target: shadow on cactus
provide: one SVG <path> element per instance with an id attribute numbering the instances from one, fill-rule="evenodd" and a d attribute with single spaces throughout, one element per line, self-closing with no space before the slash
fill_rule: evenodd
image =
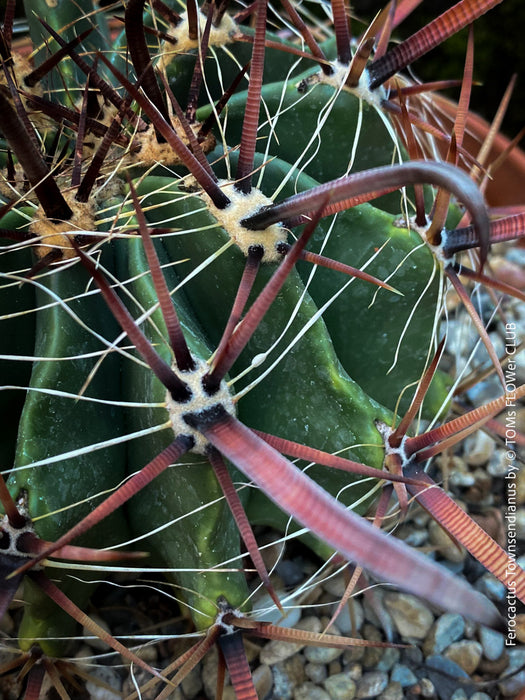
<path id="1" fill-rule="evenodd" d="M 455 281 L 452 253 L 472 246 L 481 248 L 476 280 L 488 281 L 481 271 L 490 242 L 503 232 L 519 235 L 521 217 L 490 225 L 481 196 L 471 180 L 451 165 L 416 161 L 389 165 L 393 151 L 406 158 L 388 134 L 378 168 L 350 174 L 348 150 L 340 178 L 327 182 L 322 172 L 309 173 L 305 145 L 297 139 L 298 156 L 285 152 L 291 138 L 259 140 L 259 104 L 270 105 L 263 74 L 265 44 L 279 63 L 284 47 L 267 38 L 266 3 L 256 3 L 249 90 L 231 99 L 225 124 L 216 131 L 223 145 L 205 157 L 212 144 L 195 120 L 200 83 L 220 98 L 223 89 L 207 71 L 208 60 L 197 60 L 187 96 L 169 84 L 170 71 L 179 71 L 177 58 L 152 66 L 146 38 L 163 39 L 165 33 L 142 25 L 143 2 L 129 1 L 126 12 L 126 31 L 137 81 L 130 78 L 118 39 L 112 61 L 101 52 L 89 63 L 76 51 L 91 34 L 60 39 L 55 31 L 93 4 L 42 14 L 61 51 L 45 65 L 69 87 L 51 98 L 24 97 L 44 111 L 57 138 L 41 137 L 64 171 L 58 180 L 42 156 L 40 142 L 14 89 L 14 106 L 4 97 L 0 126 L 43 211 L 35 213 L 30 193 L 20 193 L 14 184 L 15 162 L 8 154 L 3 235 L 20 243 L 4 247 L 6 253 L 36 244 L 37 262 L 28 266 L 40 319 L 28 394 L 20 422 L 15 468 L 8 482 L 12 492 L 28 491 L 30 518 L 40 515 L 30 500 L 41 502 L 45 514 L 67 512 L 69 519 L 43 518 L 54 544 L 35 547 L 15 574 L 43 578 L 32 569 L 80 535 L 101 542 L 100 526 L 114 533 L 109 548 L 144 540 L 175 585 L 197 628 L 208 634 L 163 674 L 180 669 L 159 697 L 168 694 L 217 641 L 240 697 L 255 697 L 240 637 L 244 633 L 296 641 L 299 634 L 252 620 L 238 532 L 262 582 L 280 608 L 250 524 L 252 513 L 266 511 L 268 519 L 292 517 L 320 538 L 325 556 L 333 549 L 383 579 L 496 628 L 501 622 L 493 606 L 455 577 L 380 530 L 393 486 L 404 510 L 408 493 L 503 582 L 510 558 L 422 471 L 421 464 L 504 409 L 506 396 L 414 438 L 406 435 L 436 372 L 437 360 L 431 362 L 401 423 L 349 377 L 332 343 L 350 344 L 340 310 L 326 326 L 336 293 L 317 297 L 327 285 L 369 288 L 379 308 L 382 299 L 405 300 L 413 311 L 425 307 L 430 320 L 422 353 L 423 367 L 435 348 L 440 306 L 434 252 Z M 351 50 L 343 6 L 333 5 L 338 60 L 354 84 L 371 74 L 374 90 L 419 54 L 416 47 L 400 62 L 396 51 L 380 54 L 396 16 L 385 12 L 354 54 Z M 418 232 L 409 231 L 406 195 L 400 225 L 392 225 L 392 215 L 361 202 L 414 185 Z M 225 22 L 210 4 L 201 20 L 190 12 L 183 22 L 159 2 L 160 14 L 198 40 L 204 57 L 214 22 Z M 472 227 L 444 231 L 449 191 L 464 205 Z M 402 91 L 399 110 L 381 100 L 377 108 L 398 112 L 412 159 L 411 130 L 428 128 L 407 112 Z M 416 383 L 422 371 L 411 368 L 385 389 L 392 407 L 401 389 Z M 57 493 L 50 473 L 64 461 L 76 494 Z M 292 8 L 285 7 L 327 76 L 326 60 Z M 459 29 L 453 12 L 425 31 L 443 38 Z M 23 201 L 31 206 L 21 215 L 34 220 L 28 234 L 9 222 Z M 37 629 L 35 605 L 26 608 L 28 638 L 46 637 L 45 625 Z M 302 98 L 294 99 L 272 125 L 272 136 L 296 108 L 303 124 Z M 423 184 L 439 187 L 429 225 L 427 219 Z M 53 422 L 70 420 L 80 405 L 78 430 L 53 432 Z M 360 516 L 383 486 L 373 526 Z M 14 526 L 20 513 L 4 493 L 4 506 Z M 2 274 L 10 287 L 24 278 L 7 266 Z M 70 123 L 72 142 L 51 124 L 61 119 Z M 83 149 L 89 133 L 103 139 L 93 152 Z M 305 137 L 324 151 L 318 125 Z M 347 317 L 367 307 L 357 292 Z M 103 103 L 112 103 L 113 118 L 103 124 L 101 112 Z M 120 367 L 124 388 L 111 387 L 116 375 L 112 362 Z M 472 3 L 462 2 L 468 23 L 477 17 Z M 463 99 L 454 141 L 461 141 L 461 121 L 467 107 Z M 95 50 L 107 51 L 99 28 L 95 33 Z M 407 320 L 402 320 L 391 343 L 406 335 Z M 516 593 L 523 598 L 524 573 L 518 572 Z M 319 646 L 322 638 L 302 633 L 299 638 Z M 144 139 L 157 150 L 146 163 Z M 379 46 L 370 68 L 365 68 L 373 44 Z M 37 427 L 35 417 L 41 412 L 51 423 Z M 94 445 L 77 440 L 86 425 L 86 441 L 97 435 Z M 450 162 L 463 149 L 452 140 Z M 62 262 L 78 256 L 86 269 Z M 396 293 L 409 270 L 404 297 Z M 51 333 L 44 314 L 56 314 Z M 290 51 L 292 66 L 305 52 Z M 74 218 L 89 207 L 90 221 Z M 281 95 L 293 84 L 282 76 Z M 338 97 L 341 88 L 329 83 L 327 90 Z M 352 644 L 354 640 L 330 639 L 330 644 Z M 68 356 L 76 363 L 74 373 L 63 360 Z M 303 80 L 299 95 L 310 96 Z M 301 469 L 281 455 L 300 460 Z M 105 63 L 107 83 L 98 75 Z M 235 117 L 242 112 L 237 139 Z M 180 39 L 168 43 L 175 54 Z M 77 107 L 70 95 L 83 95 Z M 179 70 L 188 71 L 186 54 Z M 347 249 L 356 260 L 342 259 Z M 99 503 L 102 491 L 114 491 Z"/>

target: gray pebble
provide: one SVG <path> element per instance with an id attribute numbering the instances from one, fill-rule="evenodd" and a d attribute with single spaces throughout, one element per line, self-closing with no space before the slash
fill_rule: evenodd
<path id="1" fill-rule="evenodd" d="M 330 663 L 327 668 L 328 668 L 328 676 L 335 675 L 342 672 L 343 668 L 341 661 L 343 659 L 340 659 Z"/>
<path id="2" fill-rule="evenodd" d="M 463 636 L 465 627 L 464 620 L 460 614 L 446 613 L 438 618 L 432 627 L 423 645 L 423 650 L 426 655 L 439 654 L 451 644 L 459 639 Z"/>
<path id="3" fill-rule="evenodd" d="M 480 643 L 472 640 L 463 640 L 451 644 L 445 652 L 445 657 L 457 663 L 468 675 L 472 675 L 478 666 L 482 653 L 482 647 Z"/>
<path id="4" fill-rule="evenodd" d="M 471 436 L 467 437 L 463 445 L 463 448 L 466 462 L 471 465 L 476 466 L 480 466 L 486 464 L 493 455 L 495 448 L 495 443 L 493 439 L 483 431 L 479 430 Z"/>
<path id="5" fill-rule="evenodd" d="M 260 661 L 270 666 L 293 656 L 305 646 L 304 643 L 293 643 L 276 640 L 272 640 L 262 648 L 260 655 Z M 314 617 L 307 617 L 300 620 L 296 626 L 299 629 L 315 632 L 320 632 L 322 628 L 320 620 Z"/>
<path id="6" fill-rule="evenodd" d="M 468 697 L 473 692 L 474 687 L 470 681 L 469 675 L 457 664 L 444 656 L 436 655 L 427 657 L 425 675 L 433 684 L 440 700 L 450 700 L 452 694 L 460 687 L 466 692 Z"/>
<path id="7" fill-rule="evenodd" d="M 506 594 L 506 589 L 505 585 L 495 578 L 492 574 L 486 573 L 476 581 L 474 587 L 493 601 L 504 601 Z"/>
<path id="8" fill-rule="evenodd" d="M 450 354 L 463 356 L 467 355 L 476 342 L 478 336 L 475 330 L 468 324 L 463 323 L 461 319 L 449 319 L 447 325 L 447 348 Z"/>
<path id="9" fill-rule="evenodd" d="M 262 648 L 260 655 L 261 662 L 271 666 L 293 656 L 302 649 L 303 645 L 298 643 L 291 643 L 278 640 L 272 640 Z"/>
<path id="10" fill-rule="evenodd" d="M 122 680 L 117 670 L 110 667 L 100 665 L 89 670 L 90 675 L 96 678 L 114 689 L 115 693 L 105 687 L 102 687 L 91 681 L 86 682 L 86 690 L 90 695 L 93 700 L 118 700 L 121 696 Z"/>
<path id="11" fill-rule="evenodd" d="M 428 538 L 428 534 L 427 530 L 419 530 L 413 529 L 412 532 L 409 532 L 406 537 L 403 537 L 406 543 L 413 547 L 422 547 L 427 542 Z"/>
<path id="12" fill-rule="evenodd" d="M 392 669 L 391 676 L 391 680 L 397 682 L 404 688 L 412 686 L 416 684 L 418 680 L 414 673 L 410 669 L 409 667 L 402 664 L 396 664 Z"/>
<path id="13" fill-rule="evenodd" d="M 513 696 L 525 687 L 525 649 L 508 649 L 509 664 L 505 670 L 501 675 L 502 679 L 498 684 L 498 688 L 504 697 Z"/>
<path id="14" fill-rule="evenodd" d="M 496 477 L 503 477 L 506 475 L 508 468 L 508 464 L 507 460 L 503 451 L 497 450 L 490 460 L 488 465 L 486 469 L 489 475 Z"/>
<path id="15" fill-rule="evenodd" d="M 393 641 L 394 635 L 394 624 L 391 616 L 384 604 L 384 592 L 380 589 L 375 589 L 370 592 L 370 597 L 364 599 L 364 612 L 366 620 L 379 629 L 383 629 L 387 641 Z"/>
<path id="16" fill-rule="evenodd" d="M 156 664 L 158 657 L 158 649 L 151 644 L 147 644 L 141 647 L 140 647 L 135 650 L 135 654 L 141 659 L 152 666 Z"/>
<path id="17" fill-rule="evenodd" d="M 274 697 L 286 700 L 293 697 L 293 689 L 306 681 L 306 677 L 304 669 L 304 657 L 300 654 L 296 654 L 291 658 L 272 667 L 274 683 Z"/>
<path id="18" fill-rule="evenodd" d="M 519 265 L 525 266 L 525 249 L 516 247 L 517 246 L 512 246 L 505 250 L 505 256 L 509 261 Z"/>
<path id="19" fill-rule="evenodd" d="M 199 664 L 187 674 L 185 679 L 181 682 L 181 687 L 184 693 L 184 696 L 190 700 L 196 696 L 203 688 L 202 675 L 202 670 Z"/>
<path id="20" fill-rule="evenodd" d="M 480 640 L 485 658 L 491 661 L 494 661 L 500 658 L 504 650 L 504 635 L 486 627 L 481 627 L 480 632 Z"/>
<path id="21" fill-rule="evenodd" d="M 519 669 L 525 665 L 525 650 L 524 646 L 519 648 L 511 648 L 508 650 L 509 662 L 508 670 L 513 671 Z"/>
<path id="22" fill-rule="evenodd" d="M 415 646 L 411 646 L 402 650 L 401 655 L 401 663 L 405 664 L 411 668 L 415 668 L 422 665 L 424 661 L 423 653 L 421 649 Z"/>
<path id="23" fill-rule="evenodd" d="M 460 486 L 465 487 L 472 486 L 475 482 L 475 478 L 472 472 L 469 471 L 467 466 L 464 463 L 463 470 L 455 470 L 450 474 L 449 483 L 454 486 Z"/>
<path id="24" fill-rule="evenodd" d="M 497 398 L 501 393 L 501 384 L 494 372 L 491 377 L 487 377 L 484 381 L 477 383 L 465 392 L 466 397 L 471 401 L 473 405 L 481 405 L 489 402 Z"/>
<path id="25" fill-rule="evenodd" d="M 273 697 L 277 700 L 291 700 L 293 697 L 293 691 L 295 684 L 281 664 L 276 664 L 271 668 L 273 679 Z"/>
<path id="26" fill-rule="evenodd" d="M 257 667 L 253 672 L 252 676 L 254 684 L 258 697 L 262 700 L 270 696 L 273 684 L 273 677 L 272 672 L 269 666 L 262 664 Z"/>
<path id="27" fill-rule="evenodd" d="M 335 660 L 342 654 L 342 650 L 337 648 L 323 647 L 315 647 L 307 646 L 304 651 L 304 656 L 309 662 L 317 664 L 327 664 Z"/>
<path id="28" fill-rule="evenodd" d="M 384 596 L 384 602 L 386 607 L 393 619 L 396 627 L 400 635 L 406 639 L 423 639 L 428 633 L 434 620 L 433 616 L 428 607 L 417 598 L 409 594 L 397 593 L 389 593 Z"/>
<path id="29" fill-rule="evenodd" d="M 483 692 L 475 692 L 470 696 L 470 700 L 491 700 L 491 697 L 487 694 Z"/>
<path id="30" fill-rule="evenodd" d="M 294 700 L 330 700 L 330 696 L 326 691 L 312 683 L 308 682 L 296 688 L 293 695 Z"/>
<path id="31" fill-rule="evenodd" d="M 83 626 L 83 634 L 86 644 L 92 648 L 101 651 L 105 651 L 110 650 L 110 646 L 106 642 L 95 636 L 93 634 L 90 630 Z M 91 614 L 91 619 L 99 625 L 104 630 L 109 633 L 111 633 L 108 623 L 97 615 Z"/>
<path id="32" fill-rule="evenodd" d="M 463 562 L 466 556 L 466 551 L 463 546 L 459 548 L 451 538 L 436 521 L 432 521 L 429 525 L 428 529 L 429 533 L 429 539 L 431 543 L 436 549 L 442 557 L 451 562 Z"/>
<path id="33" fill-rule="evenodd" d="M 428 678 L 422 678 L 419 683 L 421 696 L 425 698 L 431 698 L 435 697 L 435 688 L 433 682 Z"/>
<path id="34" fill-rule="evenodd" d="M 364 597 L 363 604 L 364 614 L 366 621 L 376 626 L 380 626 L 380 621 L 375 608 L 378 606 L 372 606 L 371 601 Z M 382 600 L 383 594 L 377 590 L 373 593 Z"/>
<path id="35" fill-rule="evenodd" d="M 467 618 L 466 620 L 465 618 L 465 625 L 464 638 L 468 639 L 472 639 L 475 636 L 478 626 L 476 623 L 471 620 Z"/>
<path id="36" fill-rule="evenodd" d="M 351 679 L 348 673 L 340 673 L 331 676 L 324 681 L 323 685 L 331 700 L 353 700 L 355 697 L 357 687 L 355 681 Z"/>
<path id="37" fill-rule="evenodd" d="M 260 595 L 253 604 L 253 613 L 256 615 L 257 619 L 261 619 L 274 624 L 279 624 L 280 627 L 292 628 L 296 626 L 301 618 L 301 611 L 299 607 L 292 604 L 290 608 L 287 608 L 287 603 L 282 603 L 286 613 L 284 617 L 275 604 L 273 600 L 265 590 Z M 283 590 L 276 590 L 276 594 L 280 601 L 284 601 L 286 594 Z"/>
<path id="38" fill-rule="evenodd" d="M 75 663 L 81 666 L 86 668 L 90 668 L 97 664 L 96 662 L 97 656 L 90 647 L 86 644 L 82 644 L 75 653 Z M 12 654 L 5 654 L 5 660 L 0 652 L 0 663 L 4 662 L 2 661 L 12 660 Z"/>
<path id="39" fill-rule="evenodd" d="M 363 673 L 362 665 L 355 663 L 346 668 L 345 671 L 349 678 L 355 681 L 359 681 L 362 677 Z"/>
<path id="40" fill-rule="evenodd" d="M 317 684 L 321 684 L 327 677 L 327 669 L 324 664 L 312 663 L 307 663 L 304 668 L 306 675 L 310 681 Z"/>
<path id="41" fill-rule="evenodd" d="M 378 700 L 403 700 L 404 696 L 403 690 L 399 682 L 391 681 L 383 692 L 378 696 Z"/>
<path id="42" fill-rule="evenodd" d="M 356 630 L 360 630 L 364 621 L 364 613 L 361 604 L 356 600 L 352 600 L 349 605 L 345 605 L 338 616 L 336 620 L 337 625 L 342 634 L 349 635 L 352 633 L 352 619 L 350 611 L 350 605 L 352 608 L 352 614 L 354 617 Z"/>
<path id="43" fill-rule="evenodd" d="M 361 646 L 355 646 L 345 649 L 342 658 L 343 663 L 347 665 L 359 661 L 364 658 L 365 651 L 365 647 Z"/>
<path id="44" fill-rule="evenodd" d="M 443 656 L 438 655 L 428 656 L 426 663 L 427 667 L 441 672 L 452 678 L 463 678 L 468 679 L 468 675 L 458 664 Z"/>
<path id="45" fill-rule="evenodd" d="M 460 688 L 459 688 L 452 694 L 451 699 L 452 700 L 467 700 L 467 695 L 464 689 Z"/>
<path id="46" fill-rule="evenodd" d="M 381 671 L 388 671 L 399 661 L 400 657 L 400 650 L 396 648 L 393 647 L 384 649 L 382 656 L 376 667 L 376 670 Z"/>
<path id="47" fill-rule="evenodd" d="M 486 347 L 483 343 L 479 343 L 473 355 L 473 359 L 472 360 L 473 364 L 478 365 L 483 363 L 488 365 L 490 361 Z M 504 342 L 497 332 L 493 332 L 489 334 L 489 339 L 498 357 L 500 357 L 505 351 Z"/>
<path id="48" fill-rule="evenodd" d="M 343 574 L 339 573 L 326 578 L 323 582 L 323 589 L 330 594 L 336 599 L 341 599 L 345 591 L 346 587 L 346 583 Z"/>
<path id="49" fill-rule="evenodd" d="M 296 586 L 301 583 L 304 577 L 303 568 L 298 562 L 286 559 L 277 563 L 276 572 L 282 580 L 286 587 L 291 587 Z"/>
<path id="50" fill-rule="evenodd" d="M 388 677 L 387 673 L 379 671 L 370 671 L 365 673 L 358 684 L 356 698 L 372 698 L 376 697 L 385 690 L 388 684 Z"/>
<path id="51" fill-rule="evenodd" d="M 378 647 L 366 647 L 362 659 L 362 663 L 365 668 L 370 669 L 375 668 L 382 658 L 384 652 L 384 648 Z M 382 636 L 377 628 L 370 624 L 365 624 L 363 630 L 364 638 L 370 641 L 382 641 Z"/>

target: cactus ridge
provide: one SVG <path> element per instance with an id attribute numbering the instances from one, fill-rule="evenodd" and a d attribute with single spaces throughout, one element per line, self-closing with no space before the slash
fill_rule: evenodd
<path id="1" fill-rule="evenodd" d="M 0 598 L 3 613 L 23 579 L 26 604 L 20 627 L 20 655 L 8 668 L 26 664 L 28 697 L 39 697 L 44 671 L 64 698 L 68 694 L 59 676 L 77 673 L 60 660 L 78 622 L 152 677 L 141 693 L 162 682 L 159 698 L 167 697 L 215 643 L 219 646 L 238 697 L 256 697 L 242 642 L 244 635 L 340 646 L 369 642 L 286 630 L 253 618 L 241 537 L 261 582 L 282 614 L 287 605 L 276 592 L 257 543 L 253 524 L 271 524 L 287 531 L 285 542 L 301 536 L 328 561 L 344 558 L 371 574 L 496 629 L 502 625 L 497 609 L 468 585 L 388 533 L 387 510 L 394 492 L 403 514 L 412 498 L 503 583 L 512 560 L 422 469 L 422 464 L 476 430 L 525 394 L 523 386 L 509 394 L 501 363 L 461 276 L 523 301 L 523 293 L 485 273 L 490 244 L 523 236 L 523 213 L 491 221 L 479 187 L 484 173 L 463 143 L 471 83 L 472 38 L 453 131 L 433 119 L 434 97 L 397 72 L 494 6 L 494 1 L 463 0 L 399 46 L 386 47 L 405 10 L 384 9 L 356 44 L 350 36 L 345 3 L 332 0 L 332 22 L 325 22 L 285 0 L 281 15 L 261 0 L 234 14 L 225 3 L 188 6 L 182 14 L 160 0 L 127 0 L 123 35 L 111 35 L 105 13 L 89 0 L 47 2 L 26 3 L 36 65 L 16 61 L 12 40 L 14 2 L 7 3 L 1 50 L 6 83 L 0 92 L 0 128 L 5 145 L 2 162 L 0 319 L 6 329 L 1 356 L 22 368 L 16 380 L 2 381 L 7 400 L 26 392 L 25 400 L 1 405 L 9 429 L 0 449 L 12 471 L 0 490 L 3 507 L 2 541 L 21 545 L 1 555 L 6 579 Z M 167 583 L 156 585 L 176 596 L 203 637 L 160 674 L 85 614 L 97 572 L 132 569 L 113 562 L 140 557 L 137 541 L 153 555 L 137 572 L 164 571 Z M 447 422 L 443 416 L 450 400 L 449 383 L 441 372 L 438 320 L 449 283 L 467 310 L 505 390 L 499 398 Z M 425 410 L 440 423 L 425 432 L 410 431 Z M 61 569 L 49 556 L 95 562 Z M 515 574 L 516 594 L 525 603 L 525 571 Z M 463 161 L 477 166 L 469 176 L 456 166 Z M 361 517 L 374 501 L 374 522 Z M 366 386 L 372 364 L 378 375 Z"/>

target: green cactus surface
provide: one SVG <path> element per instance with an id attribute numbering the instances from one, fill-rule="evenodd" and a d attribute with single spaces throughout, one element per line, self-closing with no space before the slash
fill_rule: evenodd
<path id="1" fill-rule="evenodd" d="M 413 60 L 497 3 L 466 0 L 408 44 L 388 50 L 389 31 L 400 21 L 395 9 L 380 14 L 359 44 L 349 37 L 345 3 L 334 0 L 324 16 L 317 3 L 285 3 L 277 11 L 261 0 L 248 7 L 205 2 L 199 7 L 168 1 L 127 0 L 117 21 L 94 0 L 24 0 L 33 54 L 21 64 L 11 43 L 9 6 L 3 32 L 0 102 L 0 334 L 3 497 L 3 536 L 11 576 L 25 576 L 18 643 L 22 652 L 59 658 L 68 653 L 79 626 L 84 620 L 99 579 L 150 586 L 159 580 L 203 639 L 162 673 L 177 684 L 217 640 L 239 698 L 252 681 L 234 641 L 250 629 L 265 632 L 250 618 L 254 594 L 262 584 L 280 606 L 257 543 L 258 526 L 273 527 L 291 541 L 300 529 L 305 543 L 321 557 L 353 561 L 376 577 L 496 628 L 500 617 L 492 604 L 457 577 L 391 535 L 395 520 L 383 523 L 394 489 L 403 515 L 412 497 L 501 581 L 509 558 L 474 522 L 457 527 L 449 496 L 420 467 L 447 445 L 450 434 L 462 437 L 501 410 L 506 396 L 438 432 L 452 400 L 453 377 L 439 366 L 448 279 L 468 310 L 501 380 L 502 370 L 488 335 L 458 276 L 490 284 L 483 268 L 490 243 L 523 234 L 523 214 L 500 226 L 491 223 L 478 186 L 456 164 L 474 164 L 463 143 L 467 77 L 453 135 L 427 119 L 433 98 L 404 73 Z M 75 547 L 91 548 L 92 569 L 51 562 L 80 556 Z M 480 248 L 466 272 L 451 252 Z M 25 548 L 12 533 L 20 527 L 32 529 Z M 158 678 L 160 674 L 131 652 L 127 657 Z M 421 434 L 420 418 L 431 422 L 428 445 Z M 523 298 L 522 292 L 500 284 L 496 292 Z M 518 594 L 525 598 L 525 572 L 517 575 Z M 119 653 L 124 647 L 109 634 L 103 639 Z M 138 561 L 127 566 L 112 560 L 127 554 Z M 37 584 L 52 579 L 60 594 Z"/>

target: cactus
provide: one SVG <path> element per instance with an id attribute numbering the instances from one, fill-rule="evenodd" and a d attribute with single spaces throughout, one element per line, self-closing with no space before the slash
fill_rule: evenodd
<path id="1" fill-rule="evenodd" d="M 420 465 L 524 396 L 524 387 L 446 422 L 450 382 L 439 370 L 439 323 L 446 283 L 452 284 L 469 312 L 506 391 L 502 367 L 459 275 L 523 299 L 523 294 L 484 273 L 490 243 L 522 235 L 522 213 L 490 222 L 479 187 L 456 164 L 477 164 L 462 146 L 474 46 L 469 39 L 457 119 L 452 136 L 427 121 L 433 98 L 398 74 L 422 54 L 498 3 L 463 1 L 405 42 L 387 51 L 388 36 L 403 16 L 404 2 L 379 14 L 355 48 L 350 40 L 344 3 L 332 0 L 333 25 L 308 26 L 288 0 L 274 18 L 263 0 L 238 13 L 211 2 L 179 14 L 174 4 L 127 0 L 123 34 L 113 34 L 95 2 L 26 2 L 34 53 L 32 64 L 10 58 L 13 3 L 8 3 L 4 25 L 4 87 L 0 94 L 0 131 L 4 134 L 1 291 L 5 396 L 2 450 L 11 472 L 2 490 L 5 587 L 1 599 L 4 611 L 23 577 L 26 604 L 19 636 L 32 687 L 38 686 L 39 655 L 60 693 L 54 662 L 79 621 L 160 683 L 159 697 L 166 697 L 214 643 L 219 645 L 239 697 L 255 697 L 240 637 L 244 634 L 328 644 L 323 636 L 290 633 L 250 618 L 250 595 L 242 563 L 241 538 L 276 607 L 283 609 L 257 546 L 253 524 L 267 524 L 298 533 L 325 559 L 337 553 L 375 576 L 495 628 L 502 623 L 493 605 L 458 579 L 380 529 L 393 489 L 404 512 L 410 495 L 502 582 L 512 559 L 433 482 Z M 202 639 L 160 675 L 86 615 L 97 571 L 126 556 L 138 572 L 161 570 Z M 58 581 L 50 557 L 94 561 Z M 410 434 L 419 412 L 443 422 L 425 433 Z M 454 256 L 469 248 L 480 248 L 471 271 Z M 525 572 L 515 574 L 517 596 L 525 597 Z M 272 24 L 288 28 L 286 35 L 267 31 Z M 436 159 L 438 144 L 446 150 L 446 163 Z M 361 517 L 374 505 L 374 525 Z M 338 638 L 329 643 L 344 646 L 358 641 Z M 16 357 L 20 376 L 9 378 Z M 25 402 L 11 402 L 27 388 Z"/>

